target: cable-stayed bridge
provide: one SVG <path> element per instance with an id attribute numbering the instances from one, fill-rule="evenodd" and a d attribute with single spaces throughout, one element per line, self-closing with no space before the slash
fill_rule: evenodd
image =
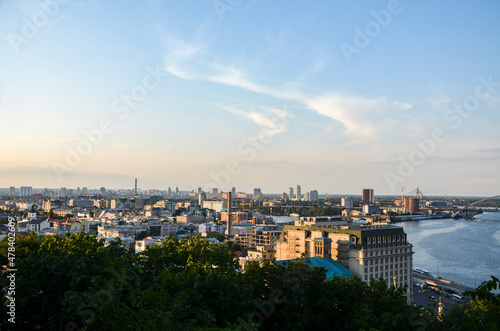
<path id="1" fill-rule="evenodd" d="M 460 209 L 454 213 L 453 213 L 451 217 L 454 218 L 469 218 L 479 214 L 483 213 L 483 209 L 475 208 L 473 207 L 476 205 L 484 201 L 500 197 L 500 195 L 490 197 L 481 199 L 470 204 Z"/>

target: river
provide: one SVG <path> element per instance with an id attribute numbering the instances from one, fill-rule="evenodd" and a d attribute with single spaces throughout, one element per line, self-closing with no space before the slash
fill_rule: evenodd
<path id="1" fill-rule="evenodd" d="M 426 270 L 437 276 L 473 287 L 479 286 L 483 281 L 490 280 L 492 275 L 500 278 L 500 213 L 485 213 L 476 216 L 476 220 L 434 219 L 396 223 L 395 225 L 403 227 L 408 236 L 408 240 L 414 245 L 413 265 Z M 272 216 L 277 223 L 289 222 L 298 218 L 285 216 L 280 217 Z"/>
<path id="2" fill-rule="evenodd" d="M 434 275 L 473 287 L 479 286 L 483 281 L 490 280 L 492 275 L 500 278 L 500 213 L 485 213 L 477 216 L 475 220 L 434 219 L 399 223 L 404 228 L 409 240 L 414 246 L 413 265 L 429 271 Z"/>

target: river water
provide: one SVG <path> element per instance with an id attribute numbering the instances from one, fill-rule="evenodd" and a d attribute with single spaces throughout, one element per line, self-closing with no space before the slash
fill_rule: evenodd
<path id="1" fill-rule="evenodd" d="M 479 286 L 483 281 L 490 280 L 492 275 L 500 278 L 500 213 L 485 213 L 477 216 L 474 220 L 435 219 L 397 223 L 395 225 L 402 226 L 407 234 L 409 240 L 414 246 L 413 266 L 427 270 L 434 275 L 473 287 Z M 296 220 L 296 217 L 273 217 L 277 223 L 281 223 Z"/>
<path id="2" fill-rule="evenodd" d="M 492 275 L 500 278 L 500 213 L 486 213 L 481 215 L 477 215 L 475 220 L 434 219 L 399 223 L 404 229 L 410 242 L 414 245 L 413 265 L 429 271 L 434 275 L 473 287 L 479 286 L 482 281 L 490 280 Z"/>

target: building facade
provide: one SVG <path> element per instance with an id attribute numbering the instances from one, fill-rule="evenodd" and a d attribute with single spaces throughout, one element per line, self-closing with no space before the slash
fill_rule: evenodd
<path id="1" fill-rule="evenodd" d="M 300 258 L 303 254 L 307 257 L 319 256 L 323 258 L 332 258 L 351 271 L 364 281 L 368 282 L 372 279 L 384 279 L 389 286 L 393 285 L 395 276 L 397 288 L 407 285 L 407 302 L 411 303 L 413 299 L 412 268 L 412 246 L 408 241 L 402 227 L 398 227 L 390 225 L 376 226 L 357 224 L 331 228 L 312 226 L 298 226 L 286 225 L 276 246 L 276 260 L 283 260 Z"/>

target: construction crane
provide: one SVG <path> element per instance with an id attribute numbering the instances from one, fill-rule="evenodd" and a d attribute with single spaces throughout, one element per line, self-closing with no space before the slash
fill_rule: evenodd
<path id="1" fill-rule="evenodd" d="M 245 206 L 253 206 L 253 203 L 249 203 L 241 202 L 240 204 L 242 207 L 242 211 L 245 212 Z"/>

